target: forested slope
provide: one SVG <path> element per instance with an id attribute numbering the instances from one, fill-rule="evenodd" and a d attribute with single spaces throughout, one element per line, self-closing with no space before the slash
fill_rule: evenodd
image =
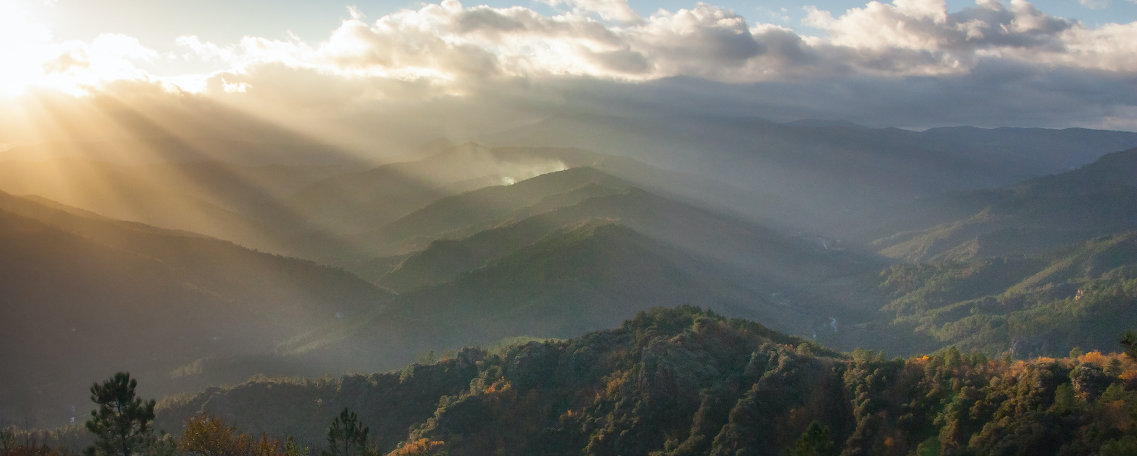
<path id="1" fill-rule="evenodd" d="M 1022 361 L 996 360 L 948 349 L 926 356 L 892 359 L 867 350 L 840 355 L 803 340 L 785 336 L 752 322 L 727 319 L 689 307 L 643 313 L 619 328 L 561 341 L 533 342 L 493 353 L 467 348 L 434 363 L 412 365 L 403 371 L 316 381 L 258 380 L 164 403 L 159 425 L 176 433 L 185 419 L 200 413 L 220 417 L 248 432 L 291 436 L 319 448 L 327 425 L 345 407 L 358 412 L 361 422 L 371 426 L 377 450 L 402 454 L 609 454 L 613 455 L 680 454 L 960 454 L 1131 454 L 1137 447 L 1137 365 L 1131 357 L 1092 352 L 1068 358 L 1040 358 Z"/>

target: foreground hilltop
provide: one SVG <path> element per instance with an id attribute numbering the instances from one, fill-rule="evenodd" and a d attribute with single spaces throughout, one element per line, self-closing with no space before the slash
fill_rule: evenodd
<path id="1" fill-rule="evenodd" d="M 1127 356 L 1093 352 L 1059 359 L 1041 358 L 1029 361 L 998 361 L 949 349 L 927 356 L 890 360 L 875 352 L 834 353 L 808 341 L 777 333 L 753 322 L 726 318 L 691 307 L 643 312 L 619 328 L 561 341 L 530 342 L 493 353 L 468 347 L 439 362 L 414 364 L 402 371 L 319 380 L 257 380 L 163 403 L 157 425 L 176 434 L 188 418 L 203 414 L 219 418 L 251 433 L 287 434 L 315 448 L 322 446 L 328 423 L 345 407 L 357 411 L 360 421 L 370 426 L 377 451 L 405 454 L 592 454 L 596 455 L 683 454 L 740 455 L 757 454 L 1132 454 L 1137 444 L 1137 362 Z"/>

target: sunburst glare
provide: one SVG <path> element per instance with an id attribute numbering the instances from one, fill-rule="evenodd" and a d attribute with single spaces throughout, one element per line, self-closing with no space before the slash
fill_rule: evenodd
<path id="1" fill-rule="evenodd" d="M 41 79 L 43 75 L 42 66 L 48 55 L 48 44 L 52 35 L 44 25 L 35 22 L 27 10 L 15 4 L 7 2 L 0 2 L 0 62 L 4 62 L 4 70 L 0 72 L 0 95 L 15 96 L 23 94 L 28 87 Z"/>

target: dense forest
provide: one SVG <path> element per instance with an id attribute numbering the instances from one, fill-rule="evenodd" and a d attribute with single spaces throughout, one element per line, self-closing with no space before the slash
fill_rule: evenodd
<path id="1" fill-rule="evenodd" d="M 560 454 L 621 455 L 723 455 L 998 454 L 1125 455 L 1137 450 L 1137 341 L 1129 333 L 1119 346 L 1125 354 L 1073 351 L 1065 358 L 997 359 L 952 348 L 904 359 L 866 350 L 838 354 L 809 341 L 783 335 L 754 322 L 730 319 L 692 307 L 645 311 L 618 328 L 564 340 L 531 341 L 490 351 L 471 347 L 392 372 L 311 380 L 258 378 L 231 387 L 214 387 L 196 395 L 163 400 L 150 415 L 137 413 L 143 431 L 132 450 L 137 454 L 238 455 L 363 454 L 413 455 Z M 10 427 L 3 432 L 0 448 L 3 455 L 72 454 L 91 441 L 102 442 L 94 412 L 85 429 L 76 426 L 54 433 L 26 433 Z M 117 377 L 92 387 L 92 392 L 115 381 Z"/>

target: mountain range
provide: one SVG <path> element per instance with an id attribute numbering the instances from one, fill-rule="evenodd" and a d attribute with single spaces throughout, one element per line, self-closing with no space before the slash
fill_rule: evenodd
<path id="1" fill-rule="evenodd" d="M 122 148 L 81 159 L 72 154 L 29 153 L 0 164 L 0 292 L 3 360 L 14 368 L 0 374 L 0 417 L 54 425 L 81 414 L 86 386 L 110 367 L 135 373 L 153 396 L 193 392 L 260 374 L 313 376 L 398 369 L 425 356 L 517 340 L 566 339 L 615 326 L 649 309 L 695 305 L 728 317 L 756 321 L 775 331 L 843 351 L 863 347 L 908 356 L 955 346 L 996 356 L 1064 355 L 1072 349 L 1110 350 L 1119 334 L 1133 325 L 1136 209 L 1137 134 L 1109 131 L 947 128 L 918 132 L 816 122 L 781 124 L 755 119 L 649 119 L 558 117 L 481 138 L 488 144 L 435 142 L 386 164 L 293 146 L 285 159 L 273 164 L 269 142 L 152 140 L 51 146 L 60 150 Z M 216 146 L 207 156 L 185 144 Z M 226 155 L 226 148 L 254 150 Z"/>
<path id="2" fill-rule="evenodd" d="M 915 261 L 929 261 L 1015 255 L 1039 255 L 1062 246 L 1137 228 L 1137 173 L 1137 148 L 1105 155 L 1093 163 L 1069 172 L 1036 178 L 1011 186 L 956 195 L 943 202 L 928 202 L 924 212 L 929 212 L 941 205 L 950 207 L 938 211 L 942 216 L 954 213 L 960 214 L 957 219 L 926 228 L 901 232 L 876 241 L 873 246 L 886 256 Z"/>

